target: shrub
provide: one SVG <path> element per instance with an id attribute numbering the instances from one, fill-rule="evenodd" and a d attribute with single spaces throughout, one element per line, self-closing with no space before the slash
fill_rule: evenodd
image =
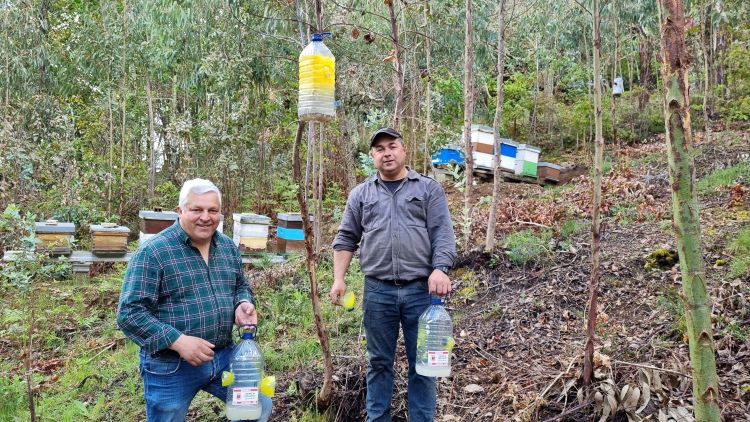
<path id="1" fill-rule="evenodd" d="M 552 231 L 548 230 L 536 231 L 531 229 L 527 229 L 509 234 L 506 238 L 506 243 L 505 247 L 508 249 L 507 253 L 513 263 L 519 264 L 538 263 L 542 262 L 549 252 L 549 242 L 552 237 Z"/>

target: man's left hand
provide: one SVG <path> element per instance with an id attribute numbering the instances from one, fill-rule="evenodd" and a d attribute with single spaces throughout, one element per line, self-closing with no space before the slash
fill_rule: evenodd
<path id="1" fill-rule="evenodd" d="M 257 315 L 255 306 L 249 302 L 242 302 L 235 310 L 235 324 L 239 326 L 248 325 L 248 324 L 257 325 Z"/>
<path id="2" fill-rule="evenodd" d="M 434 294 L 440 296 L 444 296 L 450 293 L 452 287 L 450 279 L 447 274 L 440 270 L 434 269 L 428 279 L 428 286 L 430 294 Z"/>

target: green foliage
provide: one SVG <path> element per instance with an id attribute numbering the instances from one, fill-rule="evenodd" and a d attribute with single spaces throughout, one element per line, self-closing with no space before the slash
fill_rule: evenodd
<path id="1" fill-rule="evenodd" d="M 730 264 L 730 269 L 729 276 L 735 278 L 740 278 L 750 273 L 750 227 L 746 227 L 740 231 L 737 235 L 729 244 L 727 250 L 733 255 Z"/>
<path id="2" fill-rule="evenodd" d="M 672 316 L 674 323 L 672 331 L 669 333 L 669 337 L 678 341 L 682 341 L 687 331 L 686 318 L 685 320 L 684 306 L 678 290 L 674 288 L 668 288 L 662 295 L 658 297 L 657 302 L 668 314 Z"/>
<path id="3" fill-rule="evenodd" d="M 564 221 L 560 229 L 560 238 L 566 239 L 584 232 L 589 229 L 589 224 L 583 221 L 573 219 Z"/>
<path id="4" fill-rule="evenodd" d="M 505 240 L 505 244 L 506 252 L 512 262 L 523 265 L 543 262 L 549 253 L 549 243 L 552 237 L 552 231 L 547 229 L 539 231 L 529 229 L 510 233 Z"/>
<path id="5" fill-rule="evenodd" d="M 368 177 L 376 174 L 377 170 L 375 169 L 373 160 L 370 154 L 366 153 L 359 153 L 358 160 L 359 158 L 359 166 L 356 171 L 359 176 L 364 177 Z"/>
<path id="6" fill-rule="evenodd" d="M 717 170 L 699 179 L 697 183 L 697 189 L 700 194 L 707 194 L 713 192 L 718 188 L 722 186 L 733 185 L 742 180 L 750 180 L 750 162 L 743 161 L 735 165 Z"/>

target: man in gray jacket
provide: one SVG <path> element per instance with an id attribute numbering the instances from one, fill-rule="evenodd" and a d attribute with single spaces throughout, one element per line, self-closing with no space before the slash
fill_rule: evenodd
<path id="1" fill-rule="evenodd" d="M 337 303 L 346 291 L 345 276 L 355 251 L 360 247 L 360 264 L 365 277 L 363 305 L 364 321 L 369 359 L 367 378 L 367 422 L 391 421 L 390 408 L 393 386 L 393 366 L 400 325 L 403 331 L 408 363 L 408 405 L 410 422 L 423 422 L 435 420 L 436 390 L 435 378 L 418 375 L 415 370 L 418 318 L 430 304 L 430 294 L 443 296 L 451 292 L 451 282 L 447 274 L 456 256 L 455 239 L 445 193 L 439 183 L 406 167 L 406 152 L 401 134 L 391 128 L 381 128 L 372 135 L 370 153 L 378 172 L 353 189 L 348 198 L 343 218 L 333 243 L 334 255 L 334 281 L 330 294 L 332 302 Z"/>

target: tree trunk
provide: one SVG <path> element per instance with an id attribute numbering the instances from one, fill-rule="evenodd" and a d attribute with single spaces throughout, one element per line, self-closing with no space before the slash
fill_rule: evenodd
<path id="1" fill-rule="evenodd" d="M 149 164 L 148 189 L 148 195 L 150 201 L 154 196 L 156 169 L 156 146 L 154 126 L 154 119 L 153 98 L 151 88 L 150 78 L 147 75 L 146 80 L 146 92 L 148 111 L 148 126 Z"/>
<path id="2" fill-rule="evenodd" d="M 338 151 L 341 157 L 344 161 L 343 165 L 345 174 L 342 180 L 342 187 L 345 193 L 350 192 L 356 185 L 356 179 L 354 159 L 353 158 L 355 150 L 353 145 L 346 112 L 346 104 L 342 102 L 341 106 L 336 110 L 340 131 L 339 144 Z"/>
<path id="3" fill-rule="evenodd" d="M 618 52 L 618 46 L 619 36 L 618 29 L 619 17 L 617 5 L 617 0 L 612 0 L 613 15 L 612 19 L 613 19 L 614 45 L 612 63 L 612 74 L 611 78 L 612 94 L 611 112 L 612 118 L 612 137 L 613 135 L 612 144 L 619 159 L 620 150 L 617 135 L 617 127 L 616 114 L 617 110 L 616 103 L 617 97 L 614 93 L 614 84 L 617 77 L 618 59 L 619 61 Z"/>
<path id="4" fill-rule="evenodd" d="M 316 270 L 316 262 L 313 250 L 312 239 L 312 229 L 307 206 L 307 198 L 304 193 L 300 160 L 300 146 L 306 123 L 300 120 L 293 148 L 293 177 L 298 186 L 297 197 L 303 222 L 304 235 L 307 258 L 306 263 L 309 276 L 311 289 L 310 294 L 314 315 L 316 328 L 324 359 L 324 372 L 323 383 L 316 401 L 319 409 L 326 409 L 330 403 L 332 387 L 332 379 L 333 367 L 326 327 L 322 318 Z M 321 216 L 316 216 L 317 220 Z"/>
<path id="5" fill-rule="evenodd" d="M 127 95 L 126 91 L 127 83 L 127 49 L 128 27 L 128 5 L 127 0 L 123 0 L 123 41 L 121 58 L 122 78 L 120 83 L 121 117 L 120 173 L 119 182 L 119 200 L 118 209 L 119 223 L 123 222 L 125 198 L 125 163 L 126 141 L 126 99 Z"/>
<path id="6" fill-rule="evenodd" d="M 601 43 L 599 0 L 593 0 L 592 4 L 593 24 L 593 63 L 594 85 L 594 109 L 595 131 L 594 160 L 594 178 L 592 200 L 592 266 L 589 287 L 589 296 L 587 320 L 587 337 L 585 349 L 583 380 L 584 386 L 589 389 L 593 374 L 593 362 L 595 331 L 597 315 L 598 286 L 600 278 L 601 230 L 600 216 L 601 200 L 601 187 L 603 160 L 604 142 L 602 132 L 602 116 L 601 67 L 600 63 Z"/>
<path id="7" fill-rule="evenodd" d="M 431 43 L 430 10 L 429 0 L 426 0 L 424 8 L 425 29 L 427 36 L 425 40 L 425 49 L 426 63 L 425 78 L 426 82 L 425 105 L 425 111 L 426 115 L 425 122 L 425 133 L 423 149 L 424 153 L 423 173 L 426 174 L 431 165 L 430 152 L 430 144 L 432 125 L 431 80 Z"/>
<path id="8" fill-rule="evenodd" d="M 638 110 L 642 112 L 648 104 L 650 97 L 650 91 L 655 88 L 655 79 L 651 67 L 651 57 L 652 53 L 651 44 L 645 31 L 639 24 L 635 28 L 638 34 L 639 42 L 639 53 L 640 73 L 639 80 L 641 88 L 638 99 Z"/>
<path id="9" fill-rule="evenodd" d="M 472 0 L 465 0 L 466 15 L 465 24 L 464 79 L 464 121 L 463 138 L 466 156 L 465 159 L 465 179 L 463 229 L 463 244 L 468 246 L 468 242 L 470 234 L 472 209 L 471 202 L 471 196 L 473 185 L 473 163 L 471 137 L 471 128 L 472 122 L 474 101 L 473 96 L 474 87 L 473 64 L 473 31 Z"/>
<path id="10" fill-rule="evenodd" d="M 710 44 L 711 40 L 710 33 L 710 21 L 711 11 L 713 7 L 713 0 L 705 0 L 701 8 L 701 49 L 703 57 L 703 69 L 704 83 L 703 87 L 704 95 L 702 108 L 704 121 L 705 135 L 706 142 L 711 140 L 711 129 L 710 120 L 712 103 L 711 99 L 710 68 L 711 57 L 710 50 Z"/>
<path id="11" fill-rule="evenodd" d="M 402 117 L 404 106 L 404 74 L 402 66 L 402 50 L 400 43 L 398 29 L 394 7 L 392 0 L 386 0 L 386 2 L 389 12 L 392 35 L 394 64 L 395 71 L 394 74 L 394 87 L 396 95 L 396 101 L 393 120 L 395 129 L 401 132 Z"/>
<path id="12" fill-rule="evenodd" d="M 498 28 L 497 91 L 496 108 L 493 125 L 494 137 L 494 144 L 493 165 L 494 175 L 492 201 L 489 211 L 487 232 L 485 242 L 485 252 L 491 252 L 494 248 L 495 243 L 496 219 L 496 214 L 500 199 L 500 187 L 502 178 L 500 168 L 500 156 L 501 144 L 500 129 L 502 125 L 502 114 L 504 102 L 504 76 L 505 54 L 505 0 L 499 0 L 498 19 Z"/>
<path id="13" fill-rule="evenodd" d="M 114 127 L 112 107 L 112 100 L 111 89 L 108 93 L 107 101 L 108 109 L 108 123 L 109 127 L 108 136 L 108 167 L 106 183 L 107 191 L 107 210 L 108 218 L 111 214 L 112 206 L 112 186 L 114 169 L 113 168 L 114 132 Z"/>
<path id="14" fill-rule="evenodd" d="M 696 421 L 720 421 L 718 378 L 716 371 L 715 349 L 712 335 L 711 306 L 706 287 L 705 272 L 700 237 L 699 205 L 695 188 L 695 174 L 693 140 L 690 113 L 688 74 L 690 60 L 685 43 L 686 27 L 682 0 L 660 0 L 661 10 L 661 48 L 666 138 L 672 194 L 674 230 L 679 256 L 690 357 L 693 375 L 693 396 Z"/>

